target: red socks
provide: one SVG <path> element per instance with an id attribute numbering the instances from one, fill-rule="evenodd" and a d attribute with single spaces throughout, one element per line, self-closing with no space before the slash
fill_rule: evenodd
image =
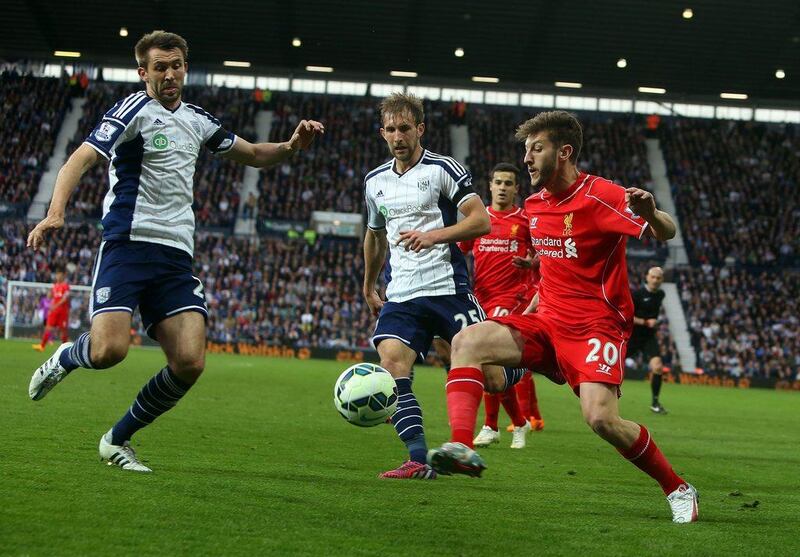
<path id="1" fill-rule="evenodd" d="M 618 449 L 620 454 L 641 470 L 656 480 L 660 485 L 665 495 L 669 495 L 685 482 L 675 473 L 670 464 L 652 439 L 649 432 L 644 425 L 640 425 L 641 430 L 638 438 L 628 450 Z"/>
<path id="2" fill-rule="evenodd" d="M 40 346 L 43 348 L 45 348 L 51 336 L 51 332 L 48 330 L 46 330 L 43 335 Z"/>
<path id="3" fill-rule="evenodd" d="M 542 417 L 539 410 L 538 401 L 535 384 L 532 372 L 529 376 L 529 381 L 522 381 L 529 384 L 530 388 L 529 401 L 529 408 L 530 416 L 535 419 L 540 420 L 542 419 Z"/>
<path id="4" fill-rule="evenodd" d="M 524 426 L 528 419 L 523 412 L 518 401 L 515 389 L 511 388 L 500 394 L 501 401 L 504 408 L 511 419 L 514 426 L 519 427 Z"/>
<path id="5" fill-rule="evenodd" d="M 451 368 L 448 376 L 446 386 L 447 405 L 449 421 L 451 430 L 451 441 L 463 443 L 472 449 L 475 423 L 482 396 L 484 391 L 484 378 L 481 369 L 471 367 Z"/>
<path id="6" fill-rule="evenodd" d="M 501 397 L 499 393 L 493 393 L 485 392 L 483 396 L 485 411 L 485 425 L 498 432 L 498 422 L 500 402 Z"/>

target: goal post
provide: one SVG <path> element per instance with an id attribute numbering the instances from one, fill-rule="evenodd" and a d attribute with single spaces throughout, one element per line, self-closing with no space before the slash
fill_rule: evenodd
<path id="1" fill-rule="evenodd" d="M 52 283 L 17 281 L 9 281 L 7 285 L 5 315 L 5 339 L 31 339 L 40 338 L 45 324 L 46 312 L 42 299 L 47 298 L 53 285 Z M 68 322 L 68 330 L 71 338 L 89 329 L 89 304 L 91 293 L 91 287 L 83 285 L 70 285 L 69 298 L 70 308 Z"/>

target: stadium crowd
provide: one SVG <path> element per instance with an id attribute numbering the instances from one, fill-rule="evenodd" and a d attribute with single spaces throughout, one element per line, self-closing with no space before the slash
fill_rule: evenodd
<path id="1" fill-rule="evenodd" d="M 800 262 L 800 139 L 796 125 L 771 125 L 749 122 L 691 119 L 667 119 L 662 126 L 660 134 L 676 205 L 687 247 L 693 260 L 700 263 L 709 262 L 715 265 L 766 265 L 797 266 Z"/>
<path id="2" fill-rule="evenodd" d="M 800 369 L 800 276 L 795 272 L 776 273 L 766 270 L 756 272 L 730 267 L 715 267 L 707 263 L 701 266 L 682 269 L 678 275 L 682 300 L 687 310 L 687 318 L 699 364 L 707 374 L 737 377 L 762 377 L 795 380 Z"/>
<path id="3" fill-rule="evenodd" d="M 52 78 L 33 78 L 29 76 L 21 76 L 13 72 L 4 71 L 0 77 L 0 213 L 22 215 L 26 212 L 36 192 L 47 162 L 52 155 L 57 135 L 69 104 L 69 88 L 64 81 Z"/>
<path id="4" fill-rule="evenodd" d="M 363 212 L 362 180 L 365 173 L 389 157 L 380 137 L 376 98 L 275 93 L 269 102 L 274 111 L 271 140 L 278 141 L 290 136 L 301 114 L 311 114 L 326 123 L 327 134 L 291 162 L 259 173 L 260 196 L 241 200 L 242 167 L 204 153 L 198 161 L 194 206 L 199 229 L 196 242 L 196 273 L 204 282 L 210 311 L 209 339 L 220 342 L 238 339 L 295 346 L 367 347 L 373 323 L 360 294 L 363 260 L 359 243 L 322 237 L 315 241 L 266 235 L 240 238 L 208 231 L 206 227 L 232 228 L 240 202 L 245 216 L 307 223 L 312 210 Z M 694 265 L 676 273 L 700 365 L 709 374 L 787 378 L 799 374 L 798 315 L 800 284 L 797 274 L 764 270 L 798 265 L 800 245 L 800 189 L 800 141 L 793 126 L 768 126 L 751 123 L 666 118 L 660 132 L 687 247 Z M 14 125 L 0 125 L 0 192 L 5 206 L 25 207 L 33 196 L 69 101 L 69 88 L 63 81 L 2 74 L 0 97 L 4 110 L 0 124 L 14 111 Z M 469 125 L 470 165 L 478 189 L 487 200 L 488 171 L 500 160 L 520 163 L 521 148 L 513 136 L 515 125 L 531 113 L 529 109 L 466 105 L 457 115 L 445 103 L 426 102 L 428 125 L 423 144 L 436 152 L 450 153 L 449 120 Z M 71 225 L 41 253 L 34 254 L 23 247 L 30 225 L 14 219 L 2 221 L 1 280 L 51 281 L 51 266 L 64 264 L 71 284 L 91 284 L 92 260 L 101 235 L 95 223 Z M 611 178 L 623 185 L 649 186 L 650 179 L 641 122 L 629 117 L 586 114 L 580 169 Z M 187 86 L 185 98 L 215 114 L 226 127 L 252 140 L 258 104 L 248 90 Z M 83 115 L 70 148 L 75 149 L 113 102 L 140 88 L 138 84 L 93 83 L 88 87 Z M 88 173 L 72 198 L 68 216 L 98 219 L 107 185 L 103 164 Z M 629 274 L 632 288 L 638 287 L 647 267 L 666 256 L 662 244 L 632 242 L 629 251 L 646 253 L 647 259 L 630 258 Z M 658 337 L 667 366 L 679 363 L 663 311 Z M 0 314 L 6 301 L 0 296 Z"/>

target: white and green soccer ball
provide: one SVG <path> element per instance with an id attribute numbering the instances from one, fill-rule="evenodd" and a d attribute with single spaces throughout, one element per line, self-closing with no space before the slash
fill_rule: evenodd
<path id="1" fill-rule="evenodd" d="M 369 363 L 359 363 L 348 368 L 340 375 L 335 384 L 334 391 L 334 404 L 338 412 L 349 422 L 360 427 L 370 427 L 384 423 L 396 410 L 398 397 L 396 383 L 388 371 L 380 366 Z"/>

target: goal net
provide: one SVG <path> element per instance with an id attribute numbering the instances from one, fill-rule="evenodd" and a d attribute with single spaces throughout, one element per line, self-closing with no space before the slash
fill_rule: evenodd
<path id="1" fill-rule="evenodd" d="M 49 283 L 14 281 L 8 281 L 7 286 L 5 312 L 5 339 L 36 339 L 41 338 L 45 324 L 47 308 L 47 300 L 53 284 Z M 77 337 L 81 332 L 89 330 L 89 303 L 91 292 L 91 287 L 82 285 L 70 285 L 69 302 L 70 309 L 68 323 L 69 336 L 72 340 Z"/>

